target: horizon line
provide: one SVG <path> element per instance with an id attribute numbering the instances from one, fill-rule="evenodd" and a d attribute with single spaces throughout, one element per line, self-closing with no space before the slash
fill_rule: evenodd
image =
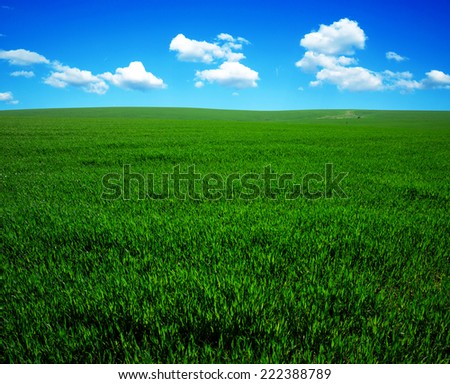
<path id="1" fill-rule="evenodd" d="M 39 111 L 50 110 L 66 110 L 89 109 L 123 109 L 127 108 L 131 109 L 135 108 L 146 109 L 174 109 L 215 111 L 258 112 L 276 112 L 325 111 L 369 111 L 412 112 L 450 112 L 450 110 L 434 109 L 376 109 L 354 108 L 318 108 L 296 109 L 240 109 L 218 108 L 199 107 L 181 106 L 117 106 L 93 106 L 59 107 L 47 107 L 0 109 L 0 113 L 3 112 Z"/>

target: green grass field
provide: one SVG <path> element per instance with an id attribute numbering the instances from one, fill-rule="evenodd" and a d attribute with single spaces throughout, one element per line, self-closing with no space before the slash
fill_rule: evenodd
<path id="1" fill-rule="evenodd" d="M 450 112 L 315 111 L 256 112 L 149 108 L 0 111 L 1 156 L 2 264 L 2 363 L 450 363 Z M 139 199 L 135 187 L 130 199 L 102 200 L 102 175 L 122 171 L 124 164 L 131 164 L 133 172 L 162 174 L 179 164 L 182 170 L 194 164 L 199 173 L 261 172 L 268 164 L 277 173 L 294 173 L 294 183 L 307 173 L 323 173 L 325 164 L 333 163 L 335 172 L 349 172 L 341 184 L 348 198 L 286 200 L 282 195 L 246 200 L 237 195 L 230 199 Z"/>

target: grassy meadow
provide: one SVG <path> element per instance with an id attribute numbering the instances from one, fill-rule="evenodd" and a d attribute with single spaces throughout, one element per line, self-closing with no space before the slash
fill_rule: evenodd
<path id="1" fill-rule="evenodd" d="M 0 111 L 1 157 L 1 203 L 2 317 L 1 338 L 3 363 L 450 363 L 450 112 L 366 111 L 296 111 L 270 112 L 156 108 L 96 108 L 88 109 Z M 171 172 L 177 164 L 184 170 L 193 163 L 201 174 L 261 173 L 268 164 L 275 173 L 294 173 L 293 182 L 300 182 L 306 173 L 323 174 L 326 163 L 333 163 L 335 173 L 348 172 L 341 185 L 348 198 L 285 199 L 281 192 L 274 198 L 240 199 L 238 190 L 232 199 L 139 199 L 135 187 L 129 199 L 102 200 L 102 175 L 121 172 L 125 163 L 140 174 Z"/>

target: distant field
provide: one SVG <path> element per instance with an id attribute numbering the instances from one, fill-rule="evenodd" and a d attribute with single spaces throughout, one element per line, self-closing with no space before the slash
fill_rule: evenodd
<path id="1" fill-rule="evenodd" d="M 271 112 L 157 108 L 90 108 L 0 112 L 2 245 L 2 363 L 450 363 L 450 112 L 364 111 L 295 111 Z M 192 165 L 202 174 L 262 173 L 267 164 L 277 174 L 294 173 L 292 183 L 301 183 L 304 174 L 324 174 L 325 164 L 333 164 L 334 173 L 348 172 L 341 185 L 348 198 L 288 199 L 278 190 L 275 198 L 240 199 L 244 190 L 237 188 L 230 199 L 177 199 L 171 191 L 167 199 L 138 199 L 137 182 L 133 183 L 130 199 L 102 200 L 104 174 L 123 172 L 125 163 L 140 175 L 170 173 L 178 164 L 183 172 Z M 314 187 L 322 191 L 325 183 L 317 182 Z"/>

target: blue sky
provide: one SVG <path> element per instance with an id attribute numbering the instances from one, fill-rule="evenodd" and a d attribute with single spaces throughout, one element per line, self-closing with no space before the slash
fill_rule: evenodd
<path id="1" fill-rule="evenodd" d="M 450 30 L 448 23 L 450 4 L 446 1 L 289 1 L 179 1 L 169 0 L 137 1 L 131 0 L 45 1 L 0 0 L 0 109 L 114 106 L 162 106 L 265 110 L 341 108 L 346 109 L 413 109 L 450 110 Z"/>

